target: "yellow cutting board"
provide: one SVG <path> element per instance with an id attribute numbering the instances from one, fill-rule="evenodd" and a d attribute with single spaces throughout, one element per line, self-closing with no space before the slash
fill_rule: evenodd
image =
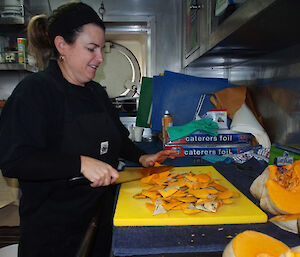
<path id="1" fill-rule="evenodd" d="M 182 210 L 172 210 L 164 214 L 152 215 L 152 212 L 146 207 L 145 203 L 152 201 L 149 199 L 137 199 L 133 198 L 134 195 L 141 192 L 141 190 L 148 187 L 138 181 L 134 181 L 122 184 L 120 190 L 117 202 L 114 218 L 114 226 L 161 226 L 170 225 L 174 226 L 179 225 L 196 225 L 219 224 L 231 224 L 254 223 L 262 223 L 267 222 L 267 215 L 227 180 L 215 169 L 211 166 L 195 166 L 191 167 L 177 167 L 172 169 L 171 172 L 184 173 L 191 171 L 196 174 L 200 172 L 212 172 L 213 178 L 218 180 L 220 184 L 232 191 L 240 192 L 240 197 L 234 199 L 234 203 L 227 205 L 223 205 L 218 209 L 216 213 L 204 212 L 204 211 L 194 215 L 190 215 L 184 214 Z M 134 170 L 135 168 L 130 168 Z"/>

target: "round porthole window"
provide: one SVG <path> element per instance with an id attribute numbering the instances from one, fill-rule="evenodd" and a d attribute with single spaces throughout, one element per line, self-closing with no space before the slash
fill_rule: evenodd
<path id="1" fill-rule="evenodd" d="M 96 73 L 95 80 L 96 81 L 106 88 L 107 93 L 110 98 L 115 98 L 121 96 L 126 96 L 130 97 L 133 96 L 141 79 L 141 73 L 139 64 L 136 58 L 130 50 L 122 45 L 111 42 L 106 42 L 105 47 L 103 51 L 104 62 L 100 65 Z"/>

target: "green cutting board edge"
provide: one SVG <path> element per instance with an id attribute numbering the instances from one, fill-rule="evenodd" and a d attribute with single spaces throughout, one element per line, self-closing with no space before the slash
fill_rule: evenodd
<path id="1" fill-rule="evenodd" d="M 172 169 L 172 172 L 183 173 L 191 171 L 196 174 L 202 172 L 211 172 L 214 178 L 220 181 L 220 184 L 232 191 L 240 192 L 240 197 L 235 199 L 233 204 L 221 206 L 219 210 L 215 213 L 203 212 L 193 215 L 184 214 L 182 210 L 172 210 L 165 214 L 153 215 L 151 211 L 146 207 L 145 203 L 152 201 L 149 199 L 137 199 L 133 198 L 134 195 L 141 192 L 141 190 L 148 187 L 138 181 L 134 181 L 122 184 L 119 193 L 114 218 L 114 226 L 162 226 L 169 225 L 173 226 L 182 225 L 197 225 L 220 224 L 232 224 L 255 223 L 263 223 L 267 222 L 268 217 L 263 211 L 252 202 L 227 180 L 215 169 L 211 166 L 195 166 L 191 167 L 177 167 Z"/>

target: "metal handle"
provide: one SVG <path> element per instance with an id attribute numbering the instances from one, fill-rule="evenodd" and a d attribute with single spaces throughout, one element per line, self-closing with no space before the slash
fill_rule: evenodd
<path id="1" fill-rule="evenodd" d="M 192 10 L 196 10 L 203 9 L 204 8 L 204 4 L 199 4 L 201 5 L 190 5 L 190 9 Z"/>

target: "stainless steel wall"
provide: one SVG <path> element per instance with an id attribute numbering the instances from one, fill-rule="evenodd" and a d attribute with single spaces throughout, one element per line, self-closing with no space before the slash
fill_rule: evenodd
<path id="1" fill-rule="evenodd" d="M 207 57 L 199 58 L 198 62 L 198 66 L 188 67 L 183 71 L 187 74 L 203 77 L 226 78 L 233 84 L 242 85 L 246 85 L 258 111 L 261 116 L 264 128 L 269 136 L 272 143 L 278 142 L 282 144 L 295 144 L 300 145 L 300 44 L 295 46 L 256 58 L 246 59 L 237 63 L 234 58 L 225 58 Z"/>
<path id="2" fill-rule="evenodd" d="M 282 144 L 295 144 L 300 145 L 300 44 L 295 46 L 252 60 L 240 65 L 235 66 L 229 69 L 229 80 L 235 83 L 248 85 L 249 90 L 254 100 L 256 107 L 263 119 L 264 126 L 272 142 L 278 142 Z"/>
<path id="3" fill-rule="evenodd" d="M 182 43 L 181 38 L 181 0 L 104 0 L 103 2 L 106 11 L 104 15 L 104 21 L 112 16 L 116 17 L 127 16 L 148 16 L 154 18 L 154 26 L 152 29 L 152 37 L 154 37 L 154 43 L 151 47 L 154 52 L 153 60 L 151 69 L 152 73 L 148 75 L 156 75 L 166 70 L 177 71 L 181 71 L 181 47 Z M 36 14 L 44 13 L 49 14 L 49 5 L 47 0 L 26 0 L 26 4 L 31 13 Z M 99 0 L 87 0 L 82 2 L 84 2 L 88 4 L 98 11 L 101 1 Z M 51 9 L 54 9 L 65 1 L 59 0 L 49 0 Z"/>

